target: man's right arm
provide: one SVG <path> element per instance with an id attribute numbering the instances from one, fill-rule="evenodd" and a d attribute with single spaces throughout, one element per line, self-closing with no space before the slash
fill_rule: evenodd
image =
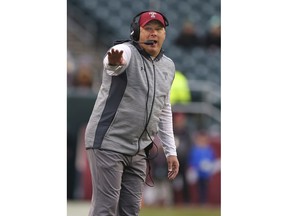
<path id="1" fill-rule="evenodd" d="M 128 67 L 131 57 L 131 52 L 130 48 L 126 45 L 122 44 L 118 44 L 118 45 L 113 46 L 107 53 L 103 61 L 104 69 L 108 74 L 112 76 L 116 76 L 122 73 Z"/>

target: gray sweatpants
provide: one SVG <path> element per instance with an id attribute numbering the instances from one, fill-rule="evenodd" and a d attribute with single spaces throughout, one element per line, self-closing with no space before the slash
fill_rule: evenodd
<path id="1" fill-rule="evenodd" d="M 143 189 L 146 176 L 146 167 L 145 152 L 143 151 L 135 156 L 129 156 L 110 151 L 94 149 L 88 149 L 87 151 L 92 181 L 93 191 L 89 216 L 138 216 L 139 214 Z"/>

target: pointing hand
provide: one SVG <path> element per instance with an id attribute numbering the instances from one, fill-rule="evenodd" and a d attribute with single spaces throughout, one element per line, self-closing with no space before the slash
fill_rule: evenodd
<path id="1" fill-rule="evenodd" d="M 112 49 L 112 50 L 108 52 L 108 64 L 112 66 L 121 65 L 125 64 L 124 63 L 123 55 L 123 51 L 122 50 L 120 51 Z"/>

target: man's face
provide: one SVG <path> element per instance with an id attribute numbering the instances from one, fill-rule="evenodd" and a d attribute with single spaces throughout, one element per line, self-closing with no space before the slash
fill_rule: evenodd
<path id="1" fill-rule="evenodd" d="M 156 57 L 159 53 L 161 49 L 166 36 L 166 32 L 164 27 L 163 26 L 159 21 L 153 20 L 149 22 L 145 25 L 146 26 L 140 27 L 140 37 L 139 41 L 142 42 L 149 40 L 153 40 L 155 44 L 151 45 L 141 44 L 139 45 L 148 53 L 153 57 Z"/>

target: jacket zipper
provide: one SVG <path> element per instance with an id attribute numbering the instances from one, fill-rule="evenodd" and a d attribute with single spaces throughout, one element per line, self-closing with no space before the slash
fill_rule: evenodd
<path id="1" fill-rule="evenodd" d="M 153 96 L 151 106 L 150 113 L 148 113 L 146 114 L 150 116 L 149 117 L 147 115 L 146 118 L 148 117 L 148 118 L 146 121 L 145 127 L 140 136 L 138 139 L 138 149 L 136 153 L 137 154 L 139 153 L 140 149 L 140 140 L 144 133 L 146 131 L 150 139 L 151 139 L 149 132 L 147 131 L 147 127 L 149 124 L 149 123 L 152 113 L 155 101 L 156 91 L 156 75 L 154 62 L 155 61 L 150 58 L 151 62 L 152 62 L 153 70 L 153 88 Z M 148 108 L 147 106 L 149 97 L 150 90 L 149 89 L 149 80 L 147 76 L 148 89 L 146 105 L 146 113 Z M 153 142 L 153 140 L 150 141 Z M 144 60 L 143 63 L 144 65 Z M 144 67 L 145 69 L 145 64 Z"/>

